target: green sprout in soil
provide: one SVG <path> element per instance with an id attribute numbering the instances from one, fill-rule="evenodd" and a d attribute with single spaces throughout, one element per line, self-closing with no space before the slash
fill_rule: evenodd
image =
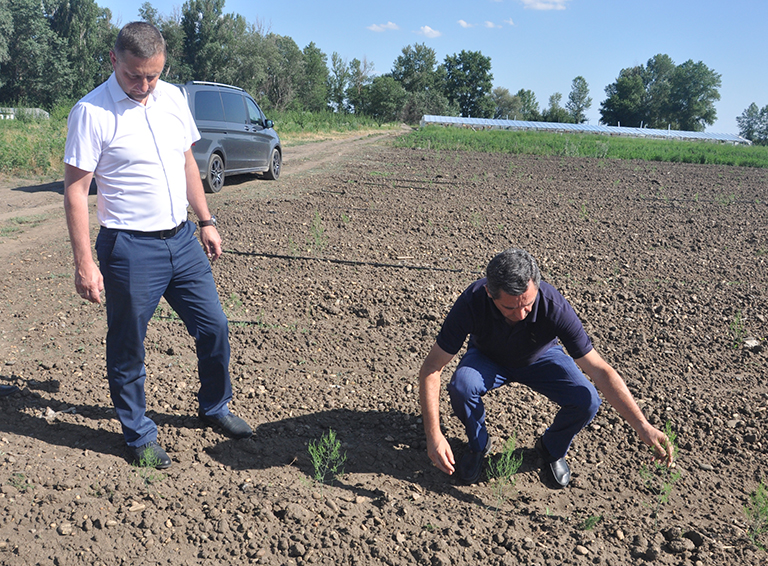
<path id="1" fill-rule="evenodd" d="M 133 465 L 137 470 L 140 478 L 145 488 L 149 491 L 154 484 L 163 481 L 167 477 L 163 473 L 158 471 L 157 467 L 160 463 L 160 458 L 150 450 L 146 450 L 138 462 L 134 463 Z"/>
<path id="2" fill-rule="evenodd" d="M 291 257 L 295 257 L 298 255 L 299 249 L 298 245 L 294 242 L 293 238 L 289 237 L 288 246 L 288 253 Z"/>
<path id="3" fill-rule="evenodd" d="M 640 470 L 640 474 L 643 479 L 646 486 L 653 495 L 653 500 L 648 506 L 653 510 L 652 514 L 654 518 L 654 536 L 658 531 L 658 520 L 661 509 L 669 500 L 674 485 L 681 476 L 681 472 L 669 467 L 664 463 L 656 459 L 651 467 L 644 463 Z M 671 427 L 671 423 L 667 421 L 663 431 L 673 449 L 673 459 L 678 454 L 678 448 L 676 434 Z"/>
<path id="4" fill-rule="evenodd" d="M 741 311 L 737 311 L 734 317 L 729 326 L 730 332 L 733 338 L 733 348 L 738 349 L 742 344 L 745 331 Z"/>
<path id="5" fill-rule="evenodd" d="M 322 484 L 331 482 L 344 473 L 343 466 L 347 458 L 346 453 L 341 454 L 341 442 L 337 439 L 335 431 L 329 429 L 323 435 L 319 441 L 313 440 L 308 444 L 308 449 L 314 470 L 314 480 Z"/>
<path id="6" fill-rule="evenodd" d="M 761 543 L 762 536 L 768 532 L 768 490 L 763 480 L 761 481 L 756 490 L 749 496 L 749 503 L 745 506 L 744 510 L 748 520 L 748 524 L 747 533 L 751 541 L 762 550 L 766 552 L 766 549 Z"/>
<path id="7" fill-rule="evenodd" d="M 582 521 L 580 525 L 579 524 L 579 529 L 585 531 L 592 530 L 603 518 L 602 514 L 595 516 L 590 516 Z"/>
<path id="8" fill-rule="evenodd" d="M 316 252 L 321 253 L 327 245 L 328 239 L 326 234 L 325 236 L 325 231 L 319 211 L 315 210 L 314 218 L 310 227 L 310 231 L 312 239 L 311 244 L 314 248 Z"/>
<path id="9" fill-rule="evenodd" d="M 8 483 L 20 492 L 25 492 L 30 489 L 34 487 L 29 481 L 23 473 L 15 473 L 9 478 Z"/>
<path id="10" fill-rule="evenodd" d="M 501 506 L 509 497 L 508 491 L 514 486 L 515 480 L 514 476 L 521 466 L 523 459 L 522 455 L 515 455 L 516 441 L 516 436 L 514 433 L 506 442 L 501 452 L 489 460 L 489 469 L 488 474 L 490 479 L 494 481 L 494 493 L 497 504 L 497 511 Z"/>

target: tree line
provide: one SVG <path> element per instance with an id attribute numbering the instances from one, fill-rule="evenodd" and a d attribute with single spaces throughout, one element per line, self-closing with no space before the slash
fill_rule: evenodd
<path id="1" fill-rule="evenodd" d="M 369 116 L 382 122 L 401 121 L 414 124 L 425 114 L 538 121 L 583 123 L 592 104 L 587 82 L 581 75 L 574 78 L 566 102 L 561 93 L 553 93 L 542 110 L 532 90 L 520 89 L 514 95 L 506 88 L 493 86 L 491 59 L 478 51 L 462 51 L 438 61 L 435 50 L 423 44 L 405 46 L 388 73 L 376 74 L 373 63 L 364 58 L 348 61 L 335 52 L 329 58 L 313 41 L 301 49 L 292 38 L 270 32 L 261 22 L 248 23 L 242 15 L 224 12 L 225 0 L 188 0 L 169 15 L 160 14 L 148 1 L 139 9 L 139 18 L 158 26 L 167 42 L 167 62 L 162 79 L 175 83 L 200 80 L 238 85 L 253 95 L 265 111 L 295 111 L 353 113 Z M 111 10 L 99 7 L 94 0 L 0 0 L 0 104 L 38 106 L 49 110 L 59 104 L 70 104 L 107 79 L 112 71 L 108 55 L 119 29 L 113 24 Z M 690 60 L 677 66 L 668 55 L 658 54 L 645 64 L 621 70 L 615 82 L 605 87 L 606 98 L 600 105 L 601 124 L 701 131 L 716 120 L 715 102 L 720 99 L 721 76 L 703 63 Z M 768 107 L 758 111 L 756 106 L 741 117 L 750 135 L 767 137 Z"/>
<path id="2" fill-rule="evenodd" d="M 736 120 L 739 128 L 739 134 L 743 137 L 750 140 L 757 145 L 768 145 L 768 104 L 759 110 L 757 104 L 753 102 Z"/>

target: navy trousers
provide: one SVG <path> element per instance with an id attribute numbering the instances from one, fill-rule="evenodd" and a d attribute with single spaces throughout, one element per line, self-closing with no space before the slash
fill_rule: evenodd
<path id="1" fill-rule="evenodd" d="M 111 396 L 128 446 L 140 446 L 157 439 L 157 426 L 146 415 L 145 382 L 146 378 L 144 341 L 148 324 L 161 298 L 165 298 L 185 324 L 196 345 L 200 383 L 198 399 L 200 409 L 207 415 L 220 416 L 227 414 L 232 394 L 229 372 L 230 351 L 227 319 L 222 309 L 208 259 L 196 237 L 194 223 L 188 221 L 173 238 L 162 239 L 125 231 L 102 228 L 97 238 L 96 250 L 105 285 L 108 329 L 106 344 L 106 364 Z"/>
<path id="2" fill-rule="evenodd" d="M 532 364 L 524 368 L 512 369 L 496 364 L 471 345 L 460 362 L 448 386 L 453 411 L 465 426 L 470 450 L 477 453 L 485 448 L 488 438 L 482 396 L 489 391 L 511 382 L 520 383 L 543 395 L 561 407 L 554 420 L 542 437 L 542 441 L 552 457 L 559 458 L 565 456 L 574 437 L 593 419 L 599 408 L 601 400 L 595 387 L 580 370 L 571 357 L 566 354 L 561 346 L 551 348 Z"/>

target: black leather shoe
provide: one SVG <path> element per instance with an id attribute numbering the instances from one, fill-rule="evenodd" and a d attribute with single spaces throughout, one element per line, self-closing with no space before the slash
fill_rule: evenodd
<path id="1" fill-rule="evenodd" d="M 492 442 L 489 436 L 485 449 L 479 452 L 473 452 L 467 447 L 462 456 L 457 467 L 458 477 L 465 483 L 469 485 L 477 483 L 481 476 L 483 460 L 490 453 Z"/>
<path id="2" fill-rule="evenodd" d="M 157 469 L 166 469 L 170 467 L 172 462 L 168 455 L 156 441 L 153 441 L 138 447 L 133 447 L 129 446 L 129 450 L 133 456 L 134 464 L 145 467 L 153 467 Z"/>
<path id="3" fill-rule="evenodd" d="M 564 457 L 555 460 L 543 444 L 541 438 L 536 441 L 535 449 L 538 454 L 544 461 L 545 465 L 549 471 L 549 476 L 559 488 L 564 488 L 568 486 L 571 478 L 571 472 L 568 464 Z"/>
<path id="4" fill-rule="evenodd" d="M 8 385 L 2 384 L 4 385 L 0 385 L 0 397 L 5 397 L 11 395 L 16 392 L 20 390 L 19 389 L 18 387 L 14 385 Z"/>
<path id="5" fill-rule="evenodd" d="M 199 417 L 204 423 L 235 439 L 244 439 L 252 436 L 252 429 L 244 420 L 230 413 L 223 416 L 209 416 L 204 414 L 200 410 Z"/>

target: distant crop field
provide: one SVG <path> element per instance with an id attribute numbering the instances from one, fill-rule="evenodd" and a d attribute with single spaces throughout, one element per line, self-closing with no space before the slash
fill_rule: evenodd
<path id="1" fill-rule="evenodd" d="M 708 142 L 656 140 L 650 139 L 621 138 L 592 134 L 566 134 L 543 132 L 490 130 L 476 131 L 459 128 L 436 126 L 427 126 L 397 140 L 395 144 L 399 147 L 429 148 L 439 150 L 461 150 L 500 153 L 579 157 L 592 157 L 602 159 L 633 159 L 651 161 L 726 165 L 768 168 L 768 146 L 740 146 Z"/>

